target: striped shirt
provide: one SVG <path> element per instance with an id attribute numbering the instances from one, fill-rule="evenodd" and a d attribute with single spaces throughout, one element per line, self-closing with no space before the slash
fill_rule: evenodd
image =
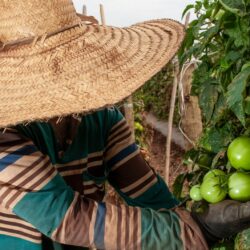
<path id="1" fill-rule="evenodd" d="M 176 206 L 178 202 L 169 191 L 163 180 L 148 166 L 141 156 L 138 148 L 134 142 L 127 124 L 123 117 L 118 110 L 112 108 L 93 113 L 82 117 L 75 136 L 70 145 L 62 152 L 59 146 L 52 127 L 49 123 L 41 122 L 36 122 L 26 126 L 18 126 L 0 135 L 0 243 L 1 249 L 10 250 L 17 250 L 83 249 L 87 247 L 110 250 L 127 249 L 131 250 L 150 249 L 188 249 L 191 244 L 193 249 L 199 249 L 204 243 L 200 232 L 188 217 L 186 213 L 168 210 Z M 115 205 L 103 202 L 106 180 L 112 185 L 128 205 Z"/>

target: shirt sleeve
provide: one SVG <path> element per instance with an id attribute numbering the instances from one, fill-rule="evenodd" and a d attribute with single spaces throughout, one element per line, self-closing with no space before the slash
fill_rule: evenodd
<path id="1" fill-rule="evenodd" d="M 131 131 L 125 119 L 119 111 L 115 108 L 109 111 L 109 117 L 112 125 L 110 129 L 105 152 L 105 159 L 109 173 L 109 181 L 111 184 L 126 202 L 128 205 L 151 208 L 157 210 L 163 208 L 172 208 L 179 204 L 177 200 L 169 190 L 162 178 L 153 171 L 153 170 L 143 158 L 138 147 L 134 142 Z"/>
<path id="2" fill-rule="evenodd" d="M 178 250 L 185 249 L 185 242 L 193 242 L 183 240 L 184 230 L 183 232 L 184 225 L 178 214 L 170 210 L 160 211 L 155 211 L 151 209 L 146 209 L 121 205 L 116 206 L 108 203 L 98 203 L 81 196 L 70 188 L 52 165 L 49 158 L 38 151 L 32 142 L 21 138 L 11 140 L 0 140 L 0 206 L 10 211 L 23 220 L 29 223 L 39 231 L 53 240 L 63 244 L 86 247 L 91 247 L 100 249 L 117 250 L 133 249 L 134 250 L 169 249 Z M 189 230 L 188 237 L 196 235 L 194 232 Z M 202 248 L 192 248 L 197 250 Z"/>

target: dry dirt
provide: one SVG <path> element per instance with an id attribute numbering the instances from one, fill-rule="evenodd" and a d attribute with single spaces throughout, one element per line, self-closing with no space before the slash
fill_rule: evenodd
<path id="1" fill-rule="evenodd" d="M 147 149 L 145 153 L 146 154 L 146 158 L 149 163 L 156 171 L 159 174 L 164 178 L 165 161 L 166 141 L 166 137 L 164 136 L 160 133 L 149 127 L 147 129 L 148 133 L 147 138 L 147 145 L 148 145 Z M 182 157 L 184 154 L 184 152 L 180 147 L 173 143 L 171 143 L 171 149 L 170 168 L 169 188 L 172 189 L 172 186 L 176 177 L 181 173 L 186 171 L 185 166 L 182 165 Z"/>

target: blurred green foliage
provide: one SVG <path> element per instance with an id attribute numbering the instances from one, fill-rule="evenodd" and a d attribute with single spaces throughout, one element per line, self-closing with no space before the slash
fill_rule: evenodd
<path id="1" fill-rule="evenodd" d="M 133 95 L 134 104 L 135 112 L 138 113 L 145 111 L 150 111 L 154 113 L 156 117 L 162 120 L 166 120 L 168 117 L 168 113 L 171 95 L 172 86 L 173 80 L 173 67 L 171 63 L 166 66 L 158 73 L 153 77 L 141 88 Z"/>

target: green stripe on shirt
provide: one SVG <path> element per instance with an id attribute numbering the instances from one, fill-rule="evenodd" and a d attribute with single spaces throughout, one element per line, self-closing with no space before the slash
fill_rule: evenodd
<path id="1" fill-rule="evenodd" d="M 45 235 L 50 236 L 53 232 L 60 224 L 64 217 L 68 209 L 74 198 L 74 193 L 72 189 L 67 185 L 58 173 L 48 184 L 38 191 L 32 192 L 27 193 L 16 205 L 13 210 L 15 214 L 29 222 Z"/>

